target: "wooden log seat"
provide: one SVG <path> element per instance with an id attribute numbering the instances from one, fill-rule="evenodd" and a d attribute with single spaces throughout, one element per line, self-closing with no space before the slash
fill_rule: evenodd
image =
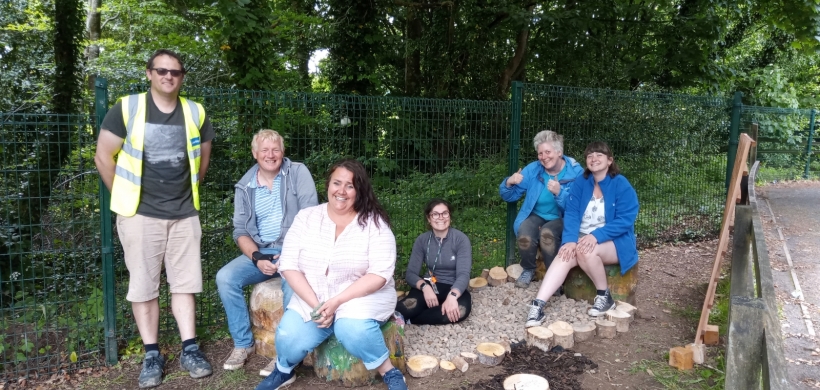
<path id="1" fill-rule="evenodd" d="M 283 300 L 283 294 L 281 288 L 281 278 L 274 278 L 269 280 L 255 285 L 251 293 L 249 308 L 256 353 L 271 359 L 276 356 L 275 345 L 275 331 L 284 313 Z"/>
<path id="2" fill-rule="evenodd" d="M 351 355 L 342 345 L 335 336 L 331 336 L 321 344 L 312 352 L 314 360 L 314 371 L 318 377 L 323 378 L 330 382 L 346 387 L 368 386 L 377 382 L 376 375 L 376 370 L 367 370 L 361 360 Z M 391 319 L 380 327 L 387 347 L 389 351 L 392 364 L 402 372 L 406 372 L 406 366 L 404 342 L 404 329 Z"/>
<path id="3" fill-rule="evenodd" d="M 638 263 L 621 276 L 620 265 L 606 265 L 605 270 L 607 277 L 608 286 L 614 300 L 620 300 L 635 306 L 635 292 L 638 280 Z M 563 286 L 566 297 L 578 300 L 584 300 L 592 304 L 596 295 L 596 290 L 591 280 L 581 268 L 576 266 L 568 274 Z"/>

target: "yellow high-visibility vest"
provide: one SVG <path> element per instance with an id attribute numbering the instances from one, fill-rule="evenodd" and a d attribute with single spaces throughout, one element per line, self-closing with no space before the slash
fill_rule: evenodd
<path id="1" fill-rule="evenodd" d="M 112 188 L 111 205 L 110 209 L 119 215 L 129 217 L 135 215 L 139 204 L 143 163 L 144 141 L 146 123 L 147 101 L 146 93 L 127 96 L 121 98 L 122 114 L 127 131 L 127 135 L 118 156 Z M 205 110 L 201 104 L 179 97 L 183 111 L 186 133 L 188 155 L 191 174 L 191 186 L 195 210 L 200 210 L 198 187 L 199 182 L 198 177 L 201 153 L 200 129 L 204 122 Z"/>

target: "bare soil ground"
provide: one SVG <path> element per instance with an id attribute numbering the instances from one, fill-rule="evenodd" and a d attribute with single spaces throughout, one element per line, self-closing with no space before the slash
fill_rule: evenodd
<path id="1" fill-rule="evenodd" d="M 573 374 L 582 389 L 661 389 L 669 387 L 659 382 L 659 371 L 665 368 L 669 348 L 684 345 L 693 341 L 707 280 L 715 255 L 716 239 L 707 242 L 674 244 L 642 250 L 639 265 L 639 281 L 636 296 L 636 305 L 639 309 L 639 317 L 631 324 L 629 332 L 611 340 L 596 339 L 575 345 L 575 351 L 596 364 L 597 368 L 590 365 Z M 244 369 L 230 372 L 222 370 L 221 365 L 231 349 L 232 342 L 228 339 L 204 343 L 202 347 L 214 367 L 214 375 L 195 381 L 179 370 L 178 361 L 172 360 L 167 364 L 165 382 L 157 389 L 252 389 L 262 380 L 256 373 L 268 362 L 265 358 L 254 356 Z M 111 390 L 137 388 L 136 380 L 140 369 L 139 362 L 123 361 L 115 367 L 85 370 L 67 375 L 36 379 L 28 379 L 26 383 L 8 383 L 0 388 L 42 388 Z M 466 373 L 446 373 L 441 370 L 430 377 L 418 379 L 407 376 L 409 389 L 472 389 L 501 388 L 491 384 L 494 376 L 504 373 L 504 366 L 489 367 L 474 363 Z M 316 377 L 310 369 L 300 368 L 296 382 L 288 389 L 301 390 L 342 390 Z M 694 379 L 693 385 L 676 388 L 710 388 L 709 380 Z M 714 356 L 723 345 L 709 349 L 706 364 L 716 367 Z M 385 389 L 384 384 L 378 383 L 361 389 Z M 549 370 L 568 369 L 573 365 L 559 366 L 550 366 Z M 554 383 L 550 389 L 579 388 L 574 386 L 564 387 Z M 555 372 L 551 374 L 569 377 L 571 373 Z M 514 352 L 511 357 L 519 360 L 522 355 Z M 169 346 L 171 353 L 179 346 Z M 515 360 L 508 363 L 515 365 L 522 363 Z M 522 333 L 525 319 L 521 317 Z M 543 359 L 553 359 L 544 353 Z M 417 340 L 406 340 L 409 344 Z"/>
<path id="2" fill-rule="evenodd" d="M 817 337 L 812 335 L 806 320 L 810 321 L 815 334 L 820 330 L 820 289 L 817 282 L 820 278 L 820 211 L 820 182 L 812 181 L 783 182 L 758 188 L 759 196 L 762 200 L 760 212 L 765 229 L 766 241 L 774 279 L 784 339 L 784 353 L 793 385 L 801 389 L 820 389 L 820 344 Z M 792 261 L 794 273 L 797 277 L 797 285 L 793 282 L 784 246 L 784 241 Z M 803 295 L 802 303 L 798 298 L 798 284 Z M 807 310 L 807 318 L 801 308 L 801 302 Z M 782 233 L 785 240 L 781 240 L 778 227 Z M 766 199 L 771 208 L 766 207 Z"/>

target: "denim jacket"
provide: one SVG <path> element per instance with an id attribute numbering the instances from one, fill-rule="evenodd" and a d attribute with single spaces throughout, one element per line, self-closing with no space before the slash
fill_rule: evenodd
<path id="1" fill-rule="evenodd" d="M 517 237 L 519 228 L 522 223 L 532 212 L 541 194 L 541 191 L 546 189 L 546 183 L 544 183 L 541 173 L 544 169 L 540 162 L 537 160 L 523 168 L 521 173 L 525 179 L 519 184 L 509 187 L 506 186 L 506 182 L 509 177 L 505 177 L 500 184 L 499 189 L 499 193 L 502 199 L 507 202 L 516 202 L 526 193 L 525 199 L 514 222 L 514 231 Z M 576 160 L 568 156 L 563 156 L 566 166 L 566 172 L 563 178 L 559 181 L 561 188 L 559 194 L 554 196 L 555 200 L 560 212 L 563 214 L 570 187 L 576 178 L 582 175 L 584 170 Z"/>
<path id="2" fill-rule="evenodd" d="M 281 248 L 284 238 L 296 215 L 301 209 L 318 205 L 315 183 L 307 167 L 301 163 L 293 162 L 288 158 L 284 158 L 280 170 L 282 176 L 281 195 L 283 214 L 280 237 L 273 243 L 263 244 L 257 226 L 255 204 L 255 191 L 248 186 L 255 180 L 259 168 L 257 164 L 250 168 L 235 186 L 233 225 L 234 225 L 233 238 L 235 242 L 242 236 L 249 236 L 260 248 L 267 247 L 276 247 Z"/>

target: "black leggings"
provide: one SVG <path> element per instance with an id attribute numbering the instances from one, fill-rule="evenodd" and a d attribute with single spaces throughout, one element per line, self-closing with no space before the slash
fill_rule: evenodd
<path id="1" fill-rule="evenodd" d="M 447 316 L 442 314 L 441 305 L 447 298 L 450 292 L 451 285 L 440 283 L 435 283 L 439 292 L 438 297 L 439 306 L 429 308 L 424 298 L 424 293 L 420 290 L 413 287 L 406 296 L 397 303 L 396 310 L 402 314 L 410 323 L 419 325 L 426 324 L 431 325 L 450 324 L 452 323 Z M 467 318 L 471 311 L 471 297 L 469 291 L 464 291 L 461 296 L 457 299 L 460 315 L 457 323 Z"/>

